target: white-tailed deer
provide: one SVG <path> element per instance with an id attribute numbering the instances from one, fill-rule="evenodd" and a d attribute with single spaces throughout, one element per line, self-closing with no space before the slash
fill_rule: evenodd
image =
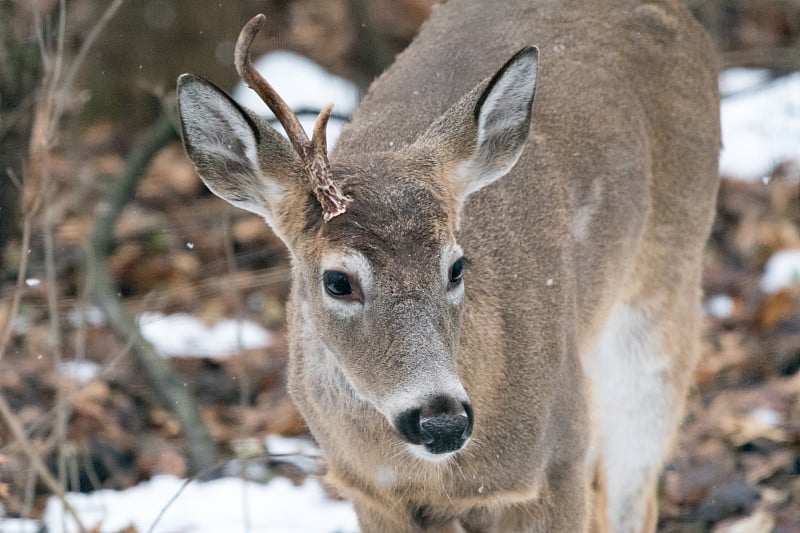
<path id="1" fill-rule="evenodd" d="M 420 531 L 653 532 L 656 525 L 656 482 L 680 417 L 699 345 L 701 256 L 714 211 L 719 141 L 715 60 L 710 41 L 679 0 L 653 1 L 451 0 L 436 9 L 413 43 L 371 87 L 328 161 L 325 138 L 326 110 L 320 116 L 310 141 L 285 103 L 251 67 L 247 50 L 265 18 L 256 16 L 241 32 L 236 53 L 237 70 L 275 113 L 289 134 L 289 141 L 207 81 L 185 74 L 177 82 L 185 147 L 203 181 L 219 196 L 264 218 L 292 252 L 293 284 L 289 313 L 290 390 L 329 461 L 329 478 L 352 499 L 364 532 Z"/>

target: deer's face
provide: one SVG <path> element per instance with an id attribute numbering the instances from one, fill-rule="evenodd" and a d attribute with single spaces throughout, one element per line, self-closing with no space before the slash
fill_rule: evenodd
<path id="1" fill-rule="evenodd" d="M 201 178 L 213 192 L 235 205 L 263 216 L 293 253 L 296 299 L 300 302 L 302 321 L 292 333 L 322 347 L 305 354 L 323 369 L 331 369 L 355 397 L 375 408 L 416 455 L 436 462 L 463 448 L 473 429 L 473 410 L 458 374 L 460 317 L 465 303 L 466 259 L 455 238 L 459 214 L 467 197 L 505 175 L 517 163 L 528 135 L 536 77 L 537 55 L 535 48 L 523 48 L 492 77 L 480 82 L 430 125 L 411 145 L 390 153 L 343 156 L 330 168 L 325 150 L 325 125 L 330 109 L 321 112 L 310 142 L 296 118 L 270 86 L 255 73 L 245 55 L 264 18 L 256 16 L 244 29 L 237 45 L 236 68 L 280 118 L 291 139 L 287 141 L 259 117 L 244 110 L 211 83 L 187 74 L 179 79 L 178 96 L 185 147 Z"/>
<path id="2" fill-rule="evenodd" d="M 473 418 L 468 396 L 458 376 L 458 343 L 467 259 L 455 239 L 456 202 L 453 194 L 436 179 L 437 168 L 420 157 L 381 156 L 370 158 L 369 164 L 333 166 L 345 193 L 355 198 L 346 212 L 327 223 L 307 224 L 314 235 L 299 240 L 294 256 L 303 321 L 312 328 L 324 347 L 324 357 L 339 370 L 357 397 L 373 406 L 409 445 L 415 455 L 436 461 L 463 447 L 472 432 Z M 312 209 L 305 216 L 316 216 Z"/>

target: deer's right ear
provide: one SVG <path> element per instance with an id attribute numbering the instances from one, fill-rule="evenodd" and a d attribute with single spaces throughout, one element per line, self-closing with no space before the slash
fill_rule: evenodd
<path id="1" fill-rule="evenodd" d="M 267 124 L 243 109 L 224 92 L 208 81 L 190 74 L 183 74 L 178 79 L 178 103 L 183 140 L 187 153 L 202 180 L 213 193 L 234 205 L 262 216 L 273 228 L 276 209 L 296 173 L 299 163 L 294 151 L 288 141 Z M 269 157 L 258 157 L 262 150 L 268 153 Z M 268 161 L 269 168 L 265 168 L 261 161 Z"/>
<path id="2" fill-rule="evenodd" d="M 464 197 L 480 189 L 507 174 L 516 163 L 521 155 L 528 137 L 538 68 L 538 48 L 530 46 L 519 50 L 491 79 L 479 98 L 474 110 L 474 118 L 477 131 L 474 151 L 470 159 L 463 162 L 456 177 L 462 189 L 462 193 Z"/>
<path id="3" fill-rule="evenodd" d="M 439 158 L 454 164 L 455 170 L 451 179 L 454 191 L 463 203 L 469 195 L 506 175 L 514 166 L 524 150 L 529 133 L 538 68 L 538 48 L 531 46 L 520 50 L 495 74 L 477 85 L 437 119 L 415 143 L 423 149 L 430 147 L 439 152 Z"/>

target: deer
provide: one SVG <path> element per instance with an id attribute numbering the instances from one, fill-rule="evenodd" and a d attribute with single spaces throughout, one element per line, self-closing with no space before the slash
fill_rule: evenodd
<path id="1" fill-rule="evenodd" d="M 716 58 L 709 38 L 680 0 L 506 1 L 451 0 L 435 7 L 413 41 L 372 84 L 329 155 L 325 132 L 330 106 L 320 112 L 310 139 L 289 107 L 251 64 L 249 48 L 267 18 L 259 14 L 244 26 L 234 52 L 238 74 L 278 117 L 286 137 L 210 82 L 188 73 L 178 78 L 178 101 L 184 146 L 200 178 L 217 196 L 264 219 L 290 251 L 292 286 L 287 307 L 288 389 L 328 461 L 327 479 L 352 501 L 362 532 L 586 532 L 643 533 L 655 531 L 658 517 L 656 486 L 682 416 L 700 348 L 702 254 L 714 214 L 720 145 Z"/>

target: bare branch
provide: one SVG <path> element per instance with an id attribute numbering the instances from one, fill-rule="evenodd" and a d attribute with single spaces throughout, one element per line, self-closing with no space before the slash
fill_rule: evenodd
<path id="1" fill-rule="evenodd" d="M 134 194 L 137 182 L 155 155 L 164 145 L 178 138 L 169 116 L 163 116 L 154 127 L 149 139 L 130 156 L 111 196 L 108 209 L 96 225 L 88 260 L 93 262 L 94 282 L 94 293 L 97 304 L 105 311 L 112 329 L 123 339 L 136 339 L 133 348 L 137 359 L 145 372 L 145 376 L 164 406 L 174 414 L 179 421 L 187 444 L 191 470 L 197 471 L 216 460 L 216 450 L 213 442 L 207 432 L 195 400 L 182 385 L 167 361 L 158 355 L 152 345 L 143 338 L 135 320 L 119 301 L 116 284 L 111 275 L 106 258 L 113 246 L 113 229 L 122 211 Z"/>
<path id="2" fill-rule="evenodd" d="M 14 321 L 18 314 L 24 290 L 26 275 L 27 277 L 28 258 L 33 218 L 34 213 L 30 212 L 25 214 L 23 222 L 22 241 L 20 253 L 20 260 L 17 273 L 17 278 L 10 310 L 8 314 L 8 320 L 0 342 L 0 360 L 2 360 L 12 336 L 14 327 Z"/>
<path id="3" fill-rule="evenodd" d="M 94 24 L 86 38 L 83 42 L 77 54 L 71 63 L 63 79 L 63 87 L 68 90 L 71 89 L 75 78 L 87 55 L 92 45 L 110 20 L 116 13 L 121 6 L 124 0 L 114 0 L 106 9 L 98 21 Z"/>

